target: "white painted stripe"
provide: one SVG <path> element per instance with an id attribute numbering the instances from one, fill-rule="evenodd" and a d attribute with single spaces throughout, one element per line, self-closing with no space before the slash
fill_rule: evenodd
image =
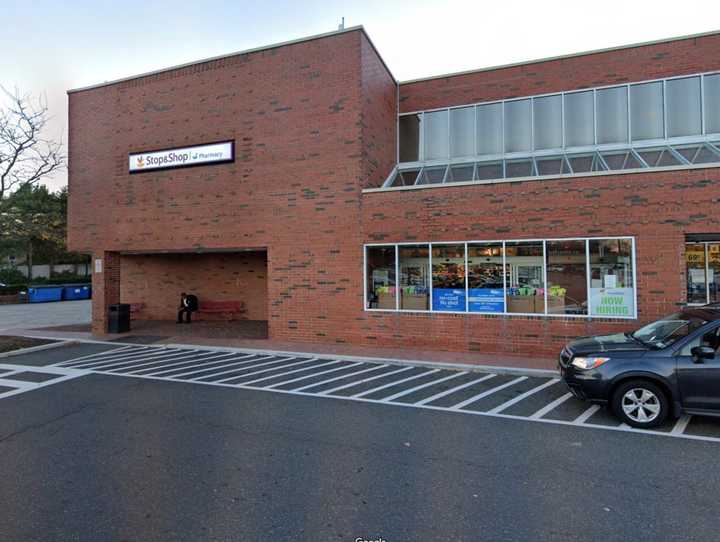
<path id="1" fill-rule="evenodd" d="M 259 374 L 263 374 L 272 371 L 298 365 L 304 365 L 312 362 L 317 360 L 315 358 L 311 358 L 300 361 L 297 361 L 289 363 L 283 363 L 279 365 L 267 368 L 259 371 L 255 371 L 248 373 L 240 375 L 234 375 L 224 379 L 216 381 L 222 383 L 232 380 L 241 379 L 249 376 L 253 376 Z M 257 365 L 256 367 L 273 363 L 277 363 L 277 361 L 264 364 Z M 297 358 L 288 358 L 291 360 Z M 233 371 L 227 371 L 230 372 L 235 372 Z"/>
<path id="2" fill-rule="evenodd" d="M 571 423 L 575 425 L 579 425 L 582 424 L 591 417 L 599 410 L 601 409 L 601 406 L 597 404 L 593 404 L 586 410 L 576 418 Z"/>
<path id="3" fill-rule="evenodd" d="M 35 387 L 35 383 L 17 380 L 9 380 L 4 378 L 4 374 L 2 379 L 0 377 L 0 387 L 9 387 L 19 389 L 23 389 Z"/>
<path id="4" fill-rule="evenodd" d="M 52 374 L 56 374 L 61 376 L 70 375 L 83 375 L 88 373 L 82 370 L 72 369 L 53 366 L 34 366 L 26 365 L 4 364 L 0 364 L 0 370 L 11 370 L 16 373 L 29 371 L 34 372 L 38 372 Z"/>
<path id="5" fill-rule="evenodd" d="M 166 363 L 157 367 L 153 367 L 144 369 L 138 372 L 151 371 L 145 374 L 165 376 L 164 373 L 181 370 L 183 371 L 189 368 L 197 368 L 204 367 L 208 368 L 207 365 L 224 361 L 225 361 L 234 354 L 230 353 L 226 353 L 224 354 L 217 352 L 215 354 L 205 357 L 196 357 L 184 360 L 171 363 L 170 364 Z"/>
<path id="6" fill-rule="evenodd" d="M 367 378 L 337 387 L 322 391 L 317 394 L 319 395 L 325 395 L 361 384 L 403 372 L 415 368 L 413 367 L 406 367 L 401 369 L 400 369 L 375 376 Z"/>
<path id="7" fill-rule="evenodd" d="M 117 353 L 124 352 L 137 347 L 129 346 L 123 346 L 116 348 L 94 353 L 92 354 L 85 355 L 55 363 L 53 366 L 69 366 L 77 362 L 80 362 L 92 359 L 96 357 L 107 355 L 114 355 Z"/>
<path id="8" fill-rule="evenodd" d="M 205 371 L 211 371 L 220 370 L 232 366 L 238 366 L 266 359 L 271 356 L 258 357 L 254 354 L 245 354 L 247 355 L 242 355 L 231 358 L 227 362 L 217 366 L 209 368 L 207 367 L 202 368 L 196 367 L 191 367 L 192 370 L 172 376 L 175 378 L 181 378 L 190 375 Z M 256 358 L 257 359 L 247 360 L 248 356 Z M 239 361 L 241 360 L 245 360 L 247 361 Z"/>
<path id="9" fill-rule="evenodd" d="M 530 420 L 526 417 L 507 414 L 468 410 L 452 410 L 448 408 L 428 405 L 419 406 L 412 403 L 393 403 L 389 405 L 372 399 L 327 395 L 309 392 L 302 392 L 298 390 L 287 390 L 251 387 L 240 384 L 230 384 L 214 382 L 197 382 L 210 386 L 215 386 L 236 389 L 245 389 L 257 392 L 275 393 L 313 398 L 320 398 L 341 401 L 351 401 L 384 406 L 391 408 L 415 408 L 445 413 L 452 412 L 466 415 L 505 419 L 553 425 L 576 426 L 575 422 L 545 418 Z M 647 436 L 669 437 L 690 440 L 720 443 L 720 437 L 712 437 L 683 434 L 673 434 L 669 432 L 636 429 L 622 430 L 616 426 L 606 426 L 591 424 L 586 424 L 581 427 L 609 431 L 622 431 Z M 129 378 L 135 378 L 178 383 L 177 379 L 150 377 L 140 375 L 133 375 Z"/>
<path id="10" fill-rule="evenodd" d="M 298 372 L 312 370 L 316 368 L 321 368 L 330 365 L 336 365 L 342 362 L 339 360 L 328 360 L 320 364 L 309 367 L 304 367 L 299 369 L 295 369 L 287 372 L 268 376 L 257 379 L 247 382 L 243 382 L 243 385 L 251 385 L 265 380 L 269 380 L 283 376 L 298 373 Z"/>
<path id="11" fill-rule="evenodd" d="M 674 434 L 683 434 L 692 418 L 692 415 L 683 414 L 677 421 L 671 432 Z"/>
<path id="12" fill-rule="evenodd" d="M 142 358 L 131 362 L 118 364 L 114 363 L 110 363 L 106 365 L 86 368 L 88 370 L 101 370 L 105 372 L 110 371 L 120 373 L 127 370 L 134 370 L 154 365 L 192 359 L 194 357 L 204 355 L 199 351 L 187 351 L 185 352 L 176 352 Z"/>
<path id="13" fill-rule="evenodd" d="M 136 374 L 140 373 L 153 374 L 159 374 L 174 367 L 180 366 L 189 363 L 197 363 L 198 365 L 202 362 L 213 360 L 219 354 L 203 353 L 190 353 L 178 357 L 174 357 L 170 359 L 164 359 L 160 361 L 156 360 L 152 362 L 141 365 L 135 365 L 128 367 L 105 369 L 109 372 L 116 372 L 120 374 Z"/>
<path id="14" fill-rule="evenodd" d="M 361 397 L 372 394 L 372 393 L 398 385 L 423 377 L 436 373 L 440 371 L 439 369 L 434 369 L 426 372 L 403 379 L 398 381 L 394 381 L 359 393 L 351 396 L 352 397 Z"/>
<path id="15" fill-rule="evenodd" d="M 461 385 L 444 391 L 424 399 L 413 404 L 416 405 L 424 405 L 451 394 L 474 385 L 481 382 L 495 377 L 495 374 L 490 374 Z"/>
<path id="16" fill-rule="evenodd" d="M 145 362 L 149 360 L 182 355 L 187 353 L 187 351 L 171 350 L 162 350 L 164 351 L 153 353 L 154 352 L 146 353 L 135 353 L 122 357 L 125 359 L 113 359 L 95 360 L 91 363 L 82 363 L 73 366 L 77 368 L 90 369 L 102 367 L 117 366 L 130 366 L 137 363 Z"/>
<path id="17" fill-rule="evenodd" d="M 351 377 L 388 367 L 389 366 L 384 364 L 380 365 L 373 366 L 369 368 L 335 377 L 319 382 L 315 382 L 294 390 L 298 392 L 302 392 L 309 389 L 326 384 Z"/>
<path id="18" fill-rule="evenodd" d="M 515 397 L 512 399 L 490 410 L 491 413 L 498 413 L 515 404 L 536 393 L 553 385 L 554 385 L 561 381 L 558 379 L 552 379 Z"/>
<path id="19" fill-rule="evenodd" d="M 336 372 L 342 370 L 351 368 L 362 364 L 360 362 L 356 362 L 349 365 L 345 366 L 338 367 L 309 375 L 299 377 L 286 381 L 282 382 L 269 386 L 264 387 L 268 389 L 272 389 L 289 384 L 300 381 L 326 374 Z"/>
<path id="20" fill-rule="evenodd" d="M 383 398 L 381 402 L 390 402 L 396 400 L 396 399 L 413 393 L 419 390 L 436 385 L 443 382 L 468 374 L 464 372 L 460 372 L 442 378 L 431 381 L 431 382 L 422 384 L 410 389 L 400 391 L 390 396 Z"/>
<path id="21" fill-rule="evenodd" d="M 201 376 L 185 379 L 192 382 L 197 382 L 204 383 L 205 379 L 239 371 L 243 371 L 257 367 L 268 366 L 266 365 L 277 364 L 286 361 L 296 359 L 292 357 L 287 358 L 283 359 L 282 358 L 269 361 L 264 363 L 252 365 L 239 369 L 236 367 L 223 371 Z M 261 360 L 249 360 L 253 363 Z M 275 356 L 267 356 L 267 358 L 277 357 Z"/>
<path id="22" fill-rule="evenodd" d="M 0 399 L 1 399 L 43 388 L 47 386 L 58 384 L 65 381 L 81 377 L 88 373 L 78 371 L 74 374 L 66 375 L 52 380 L 41 383 L 35 383 L 32 387 L 15 389 L 11 391 L 0 394 Z M 39 367 L 35 367 L 36 371 Z M 48 367 L 43 367 L 44 369 Z"/>
<path id="23" fill-rule="evenodd" d="M 487 390 L 475 396 L 469 398 L 459 403 L 449 407 L 449 410 L 458 410 L 478 400 L 488 396 L 525 380 L 529 377 L 519 377 L 503 384 Z"/>
<path id="24" fill-rule="evenodd" d="M 554 409 L 572 397 L 574 396 L 569 392 L 555 400 L 544 407 L 540 409 L 530 416 L 530 419 L 536 419 L 540 418 Z"/>

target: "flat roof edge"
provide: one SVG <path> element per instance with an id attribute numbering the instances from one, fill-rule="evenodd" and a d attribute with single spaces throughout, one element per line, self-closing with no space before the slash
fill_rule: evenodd
<path id="1" fill-rule="evenodd" d="M 384 64 L 385 63 L 362 25 L 358 25 L 342 29 L 308 36 L 286 41 L 257 47 L 188 62 L 181 64 L 155 70 L 100 83 L 67 90 L 67 94 L 71 94 L 100 88 L 164 73 L 196 65 L 247 54 L 259 52 L 315 40 L 351 32 L 356 31 L 361 31 L 367 38 Z"/>
<path id="2" fill-rule="evenodd" d="M 484 68 L 472 69 L 407 80 L 399 81 L 398 84 L 402 85 L 439 79 L 467 75 L 516 67 L 521 66 L 566 59 L 634 48 L 704 37 L 720 34 L 720 29 L 706 32 L 673 37 L 604 48 L 562 55 L 541 58 L 493 66 Z"/>

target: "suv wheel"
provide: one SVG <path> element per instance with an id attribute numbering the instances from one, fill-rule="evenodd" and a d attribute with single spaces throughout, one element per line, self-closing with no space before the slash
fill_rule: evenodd
<path id="1" fill-rule="evenodd" d="M 663 390 L 657 385 L 645 380 L 633 380 L 619 385 L 612 398 L 611 406 L 616 415 L 626 424 L 638 428 L 651 428 L 659 426 L 666 420 L 669 410 L 669 402 Z"/>

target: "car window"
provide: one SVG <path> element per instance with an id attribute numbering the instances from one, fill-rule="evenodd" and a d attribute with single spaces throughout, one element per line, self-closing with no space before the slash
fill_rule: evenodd
<path id="1" fill-rule="evenodd" d="M 707 323 L 707 321 L 684 313 L 677 313 L 647 325 L 634 332 L 632 335 L 635 339 L 654 348 L 660 349 L 665 348 L 690 335 Z"/>
<path id="2" fill-rule="evenodd" d="M 693 339 L 681 348 L 678 354 L 682 356 L 692 356 L 691 349 L 697 346 L 709 346 L 713 348 L 717 351 L 720 347 L 720 327 L 716 327 L 716 328 L 704 334 Z"/>

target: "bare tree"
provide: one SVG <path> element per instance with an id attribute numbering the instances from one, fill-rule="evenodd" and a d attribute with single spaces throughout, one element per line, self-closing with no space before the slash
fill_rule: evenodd
<path id="1" fill-rule="evenodd" d="M 29 94 L 22 94 L 16 89 L 12 93 L 0 86 L 2 92 L 7 100 L 7 107 L 0 107 L 0 200 L 10 193 L 11 189 L 26 185 L 34 184 L 54 171 L 65 167 L 65 158 L 62 147 L 62 142 L 43 138 L 42 133 L 49 119 L 47 101 L 41 97 L 35 99 Z"/>

